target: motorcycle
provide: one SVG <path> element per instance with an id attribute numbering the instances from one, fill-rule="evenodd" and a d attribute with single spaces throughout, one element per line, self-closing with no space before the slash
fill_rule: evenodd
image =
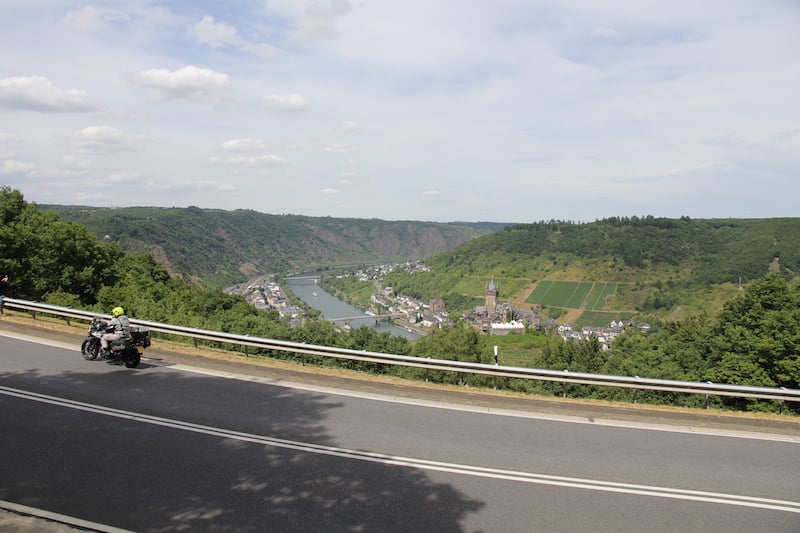
<path id="1" fill-rule="evenodd" d="M 134 368 L 139 365 L 141 358 L 140 348 L 145 349 L 150 346 L 150 335 L 149 328 L 132 326 L 130 330 L 130 337 L 109 341 L 109 349 L 105 352 L 101 347 L 101 338 L 107 331 L 108 324 L 102 317 L 95 317 L 90 324 L 88 334 L 81 345 L 81 352 L 85 360 L 94 360 L 101 354 L 106 360 L 123 362 L 127 368 Z"/>

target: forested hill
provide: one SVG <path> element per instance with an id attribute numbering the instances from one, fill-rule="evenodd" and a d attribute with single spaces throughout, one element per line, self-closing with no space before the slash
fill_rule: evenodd
<path id="1" fill-rule="evenodd" d="M 442 297 L 450 310 L 470 308 L 483 302 L 485 285 L 492 278 L 499 284 L 502 298 L 525 304 L 541 304 L 571 310 L 571 319 L 585 318 L 588 310 L 606 313 L 598 316 L 597 322 L 636 315 L 645 319 L 660 318 L 678 319 L 694 311 L 717 312 L 723 303 L 738 293 L 738 288 L 763 277 L 769 272 L 777 272 L 786 278 L 794 278 L 800 271 L 800 218 L 742 219 L 669 219 L 649 217 L 611 218 L 588 223 L 553 221 L 510 226 L 498 232 L 478 238 L 425 260 L 432 271 L 417 275 L 393 274 L 384 281 L 399 292 L 425 300 Z M 590 282 L 609 291 L 597 302 L 592 303 L 592 296 L 569 303 L 554 303 L 550 297 L 538 297 L 544 287 L 553 282 Z M 580 290 L 577 285 L 562 285 L 562 290 Z"/>
<path id="2" fill-rule="evenodd" d="M 414 222 L 266 214 L 250 210 L 226 211 L 193 207 L 183 208 L 136 207 L 128 208 L 101 208 L 81 206 L 39 205 L 41 209 L 55 212 L 64 220 L 80 223 L 99 236 L 117 243 L 126 251 L 150 253 L 173 273 L 206 286 L 220 286 L 242 281 L 250 276 L 280 272 L 304 271 L 330 266 L 416 259 L 453 248 L 474 238 L 502 228 L 504 224 Z"/>
<path id="3" fill-rule="evenodd" d="M 540 259 L 536 266 L 540 273 L 563 269 L 565 261 L 576 260 L 585 264 L 585 273 L 592 279 L 637 281 L 638 275 L 631 278 L 630 274 L 646 270 L 672 271 L 674 279 L 689 279 L 700 284 L 731 282 L 760 278 L 772 267 L 791 277 L 800 271 L 800 218 L 738 219 L 670 219 L 649 217 L 609 218 L 590 223 L 574 223 L 553 221 L 510 226 L 499 232 L 471 241 L 456 249 L 440 254 L 434 261 L 439 265 L 468 265 L 473 269 L 484 267 L 510 269 L 523 257 Z"/>

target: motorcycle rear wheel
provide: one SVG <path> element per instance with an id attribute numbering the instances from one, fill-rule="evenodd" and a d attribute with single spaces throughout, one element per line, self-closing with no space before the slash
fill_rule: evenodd
<path id="1" fill-rule="evenodd" d="M 134 368 L 138 366 L 141 358 L 138 351 L 131 355 L 125 359 L 125 366 L 128 368 Z"/>
<path id="2" fill-rule="evenodd" d="M 99 351 L 100 345 L 99 340 L 92 338 L 88 338 L 83 341 L 81 348 L 81 352 L 85 360 L 93 360 L 97 358 Z"/>

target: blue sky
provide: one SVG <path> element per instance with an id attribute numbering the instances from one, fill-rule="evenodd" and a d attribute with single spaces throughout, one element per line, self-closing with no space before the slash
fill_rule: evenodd
<path id="1" fill-rule="evenodd" d="M 0 5 L 0 183 L 21 190 L 29 202 L 79 205 L 197 207 L 325 216 L 401 220 L 529 222 L 552 219 L 588 221 L 611 216 L 769 217 L 800 216 L 800 3 L 792 0 L 619 1 L 537 0 L 403 0 L 124 1 L 4 0 Z"/>

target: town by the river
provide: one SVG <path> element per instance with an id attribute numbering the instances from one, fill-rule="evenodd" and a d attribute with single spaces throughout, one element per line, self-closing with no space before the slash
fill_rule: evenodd
<path id="1" fill-rule="evenodd" d="M 400 327 L 387 320 L 372 316 L 366 311 L 341 300 L 321 288 L 314 277 L 299 276 L 285 280 L 280 283 L 266 279 L 251 280 L 248 284 L 228 288 L 227 291 L 242 294 L 255 307 L 263 309 L 277 309 L 283 318 L 300 323 L 303 317 L 303 311 L 291 302 L 282 288 L 284 287 L 312 308 L 319 310 L 324 318 L 344 328 L 357 328 L 363 325 L 374 328 L 377 332 L 386 332 L 411 339 L 421 336 L 407 328 Z"/>

